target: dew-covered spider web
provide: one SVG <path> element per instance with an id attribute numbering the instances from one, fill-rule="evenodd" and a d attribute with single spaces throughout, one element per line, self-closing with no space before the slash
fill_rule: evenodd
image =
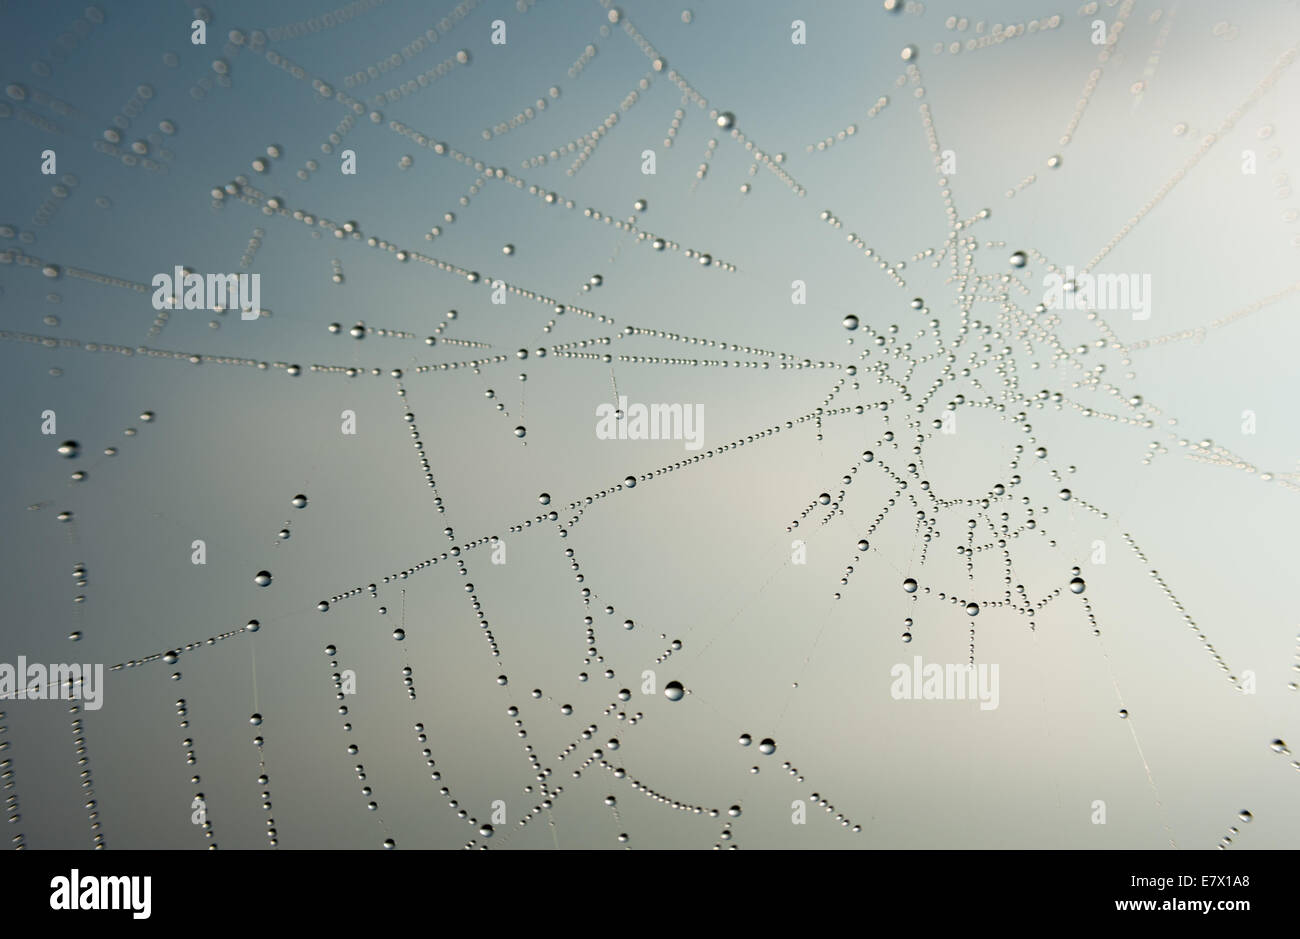
<path id="1" fill-rule="evenodd" d="M 821 2 L 442 2 L 128 3 L 1 4 L 0 370 L 6 399 L 2 662 L 103 664 L 103 684 L 25 678 L 0 706 L 0 778 L 11 847 L 458 848 L 1288 847 L 1297 843 L 1300 638 L 1292 567 L 1300 512 L 1300 436 L 1294 414 L 1300 278 L 1297 4 Z M 212 302 L 206 275 L 256 275 L 257 303 Z"/>

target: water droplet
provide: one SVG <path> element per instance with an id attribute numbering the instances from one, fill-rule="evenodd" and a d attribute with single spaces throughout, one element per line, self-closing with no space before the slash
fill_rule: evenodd
<path id="1" fill-rule="evenodd" d="M 293 506 L 300 509 L 306 507 L 308 500 L 306 496 L 302 494 L 298 494 L 293 497 L 292 502 Z"/>
<path id="2" fill-rule="evenodd" d="M 844 328 L 851 331 L 857 329 L 859 325 L 859 318 L 855 315 L 850 314 L 845 317 L 842 324 Z"/>
<path id="3" fill-rule="evenodd" d="M 1069 582 L 1069 589 L 1075 594 L 1081 594 L 1085 591 L 1086 585 L 1083 579 L 1076 577 Z"/>
<path id="4" fill-rule="evenodd" d="M 79 442 L 70 440 L 64 442 L 57 448 L 57 452 L 62 456 L 69 459 L 76 458 L 79 454 Z"/>
<path id="5" fill-rule="evenodd" d="M 964 609 L 968 616 L 976 616 L 980 611 L 979 605 L 974 602 L 969 602 Z"/>
<path id="6" fill-rule="evenodd" d="M 256 574 L 254 579 L 256 584 L 263 587 L 270 585 L 272 581 L 272 576 L 269 571 L 263 570 Z"/>
<path id="7" fill-rule="evenodd" d="M 721 129 L 729 129 L 733 127 L 735 123 L 735 117 L 733 113 L 729 112 L 721 112 L 717 115 L 716 122 L 716 126 Z"/>
<path id="8" fill-rule="evenodd" d="M 1118 711 L 1118 716 L 1122 719 L 1127 719 L 1129 715 L 1128 710 L 1123 708 Z"/>
<path id="9" fill-rule="evenodd" d="M 519 438 L 525 437 L 526 433 L 526 428 L 521 425 L 514 428 L 514 435 Z"/>
<path id="10" fill-rule="evenodd" d="M 905 61 L 912 61 L 918 56 L 918 48 L 914 45 L 907 45 L 901 51 L 901 58 Z"/>
<path id="11" fill-rule="evenodd" d="M 903 581 L 903 589 L 909 593 L 915 593 L 918 587 L 916 579 L 908 578 Z"/>
<path id="12" fill-rule="evenodd" d="M 253 713 L 249 719 L 249 723 L 254 726 L 260 726 L 263 721 L 262 715 L 259 713 Z"/>
<path id="13" fill-rule="evenodd" d="M 394 640 L 399 641 L 404 641 L 406 634 L 404 629 L 400 627 L 394 629 L 392 635 Z"/>
<path id="14" fill-rule="evenodd" d="M 1238 816 L 1241 821 L 1245 823 L 1250 823 L 1253 819 L 1253 814 L 1248 810 L 1243 810 L 1239 812 Z"/>
<path id="15" fill-rule="evenodd" d="M 752 738 L 750 734 L 744 733 L 738 739 L 739 746 L 746 747 L 751 746 Z"/>
<path id="16" fill-rule="evenodd" d="M 1009 260 L 1012 267 L 1021 268 L 1026 267 L 1027 259 L 1027 254 L 1022 251 L 1016 251 L 1011 255 Z"/>
<path id="17" fill-rule="evenodd" d="M 765 755 L 770 755 L 774 753 L 776 749 L 776 745 L 774 740 L 770 738 L 764 738 L 759 744 L 758 750 Z"/>
<path id="18" fill-rule="evenodd" d="M 678 701 L 682 699 L 685 693 L 683 685 L 677 681 L 671 681 L 665 686 L 664 693 L 665 697 L 671 701 Z"/>
<path id="19" fill-rule="evenodd" d="M 543 492 L 538 496 L 538 500 L 541 505 L 549 505 L 551 500 L 550 494 Z"/>

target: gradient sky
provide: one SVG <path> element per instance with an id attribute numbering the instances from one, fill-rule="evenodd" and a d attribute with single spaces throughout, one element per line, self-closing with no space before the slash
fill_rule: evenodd
<path id="1" fill-rule="evenodd" d="M 1293 352 L 1298 336 L 1297 67 L 1278 64 L 1300 39 L 1296 3 L 1083 5 L 812 2 L 630 2 L 524 1 L 437 5 L 389 0 L 315 33 L 285 28 L 326 12 L 310 0 L 212 5 L 206 46 L 192 46 L 186 3 L 0 3 L 0 169 L 0 384 L 5 396 L 0 661 L 128 663 L 260 622 L 262 628 L 108 675 L 103 709 L 75 716 L 59 701 L 5 701 L 4 738 L 20 817 L 5 833 L 34 848 L 78 847 L 265 848 L 270 817 L 281 848 L 429 848 L 991 847 L 1212 848 L 1236 825 L 1233 848 L 1296 847 L 1296 766 L 1269 741 L 1299 739 L 1294 531 L 1299 519 Z M 175 309 L 160 328 L 148 292 L 100 283 L 80 271 L 141 285 L 178 264 L 203 273 L 260 273 L 264 318 Z M 1068 267 L 1151 278 L 1152 316 L 1035 313 L 1047 272 Z M 890 697 L 895 663 L 966 663 L 974 626 L 976 662 L 999 665 L 1000 707 Z M 627 398 L 702 407 L 705 445 L 596 438 L 596 407 Z M 434 29 L 438 40 L 374 80 L 347 82 Z M 155 168 L 95 148 L 115 126 L 123 153 L 140 140 Z M 1031 618 L 996 602 L 1022 584 L 1031 603 L 1059 593 Z M 469 52 L 417 93 L 375 98 Z M 486 822 L 500 799 L 508 820 L 486 841 L 457 811 Z M 599 129 L 598 145 L 571 175 L 568 145 Z M 483 136 L 541 99 L 548 107 L 506 134 Z M 358 693 L 336 701 L 332 674 L 353 669 Z M 197 792 L 206 798 L 212 839 L 190 822 Z M 999 526 L 1020 527 L 1032 509 L 1035 527 L 996 547 Z M 932 428 L 958 394 L 955 435 Z M 1096 19 L 1119 37 L 1107 51 L 1091 42 Z M 493 279 L 527 292 L 491 303 Z M 57 152 L 57 179 L 39 173 L 43 150 Z M 950 149 L 957 171 L 941 179 L 935 156 Z M 356 152 L 357 174 L 339 172 L 340 150 Z M 1080 598 L 1066 589 L 1076 565 L 1088 585 Z M 983 549 L 965 561 L 970 518 Z M 57 413 L 57 435 L 40 434 L 43 411 Z M 1133 345 L 1205 327 L 1203 337 Z M 247 199 L 211 194 L 239 179 Z M 438 487 L 427 486 L 413 426 Z"/>

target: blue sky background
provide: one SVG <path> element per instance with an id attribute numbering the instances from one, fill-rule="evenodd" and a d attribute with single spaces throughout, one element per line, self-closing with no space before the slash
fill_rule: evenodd
<path id="1" fill-rule="evenodd" d="M 1298 738 L 1293 529 L 1296 523 L 1295 290 L 1226 326 L 1210 324 L 1297 283 L 1297 68 L 1276 66 L 1300 36 L 1296 4 L 989 4 L 708 2 L 620 4 L 548 0 L 530 6 L 484 0 L 445 32 L 453 6 L 389 1 L 298 39 L 275 31 L 326 12 L 315 3 L 286 2 L 209 5 L 207 46 L 190 45 L 191 7 L 175 2 L 0 4 L 0 169 L 0 378 L 5 396 L 1 661 L 126 663 L 238 629 L 255 617 L 262 629 L 109 675 L 103 709 L 82 715 L 83 766 L 66 703 L 7 702 L 4 724 L 20 818 L 5 827 L 31 847 L 84 847 L 265 848 L 270 817 L 282 847 L 587 847 L 1212 847 L 1236 824 L 1235 848 L 1295 847 L 1295 765 L 1269 741 Z M 76 277 L 75 268 L 142 285 L 180 263 L 202 273 L 259 272 L 266 318 L 172 310 L 160 332 L 148 293 Z M 1152 318 L 1033 313 L 1050 266 L 1082 268 L 1141 212 L 1095 271 L 1151 276 Z M 892 700 L 894 663 L 965 663 L 974 624 L 978 662 L 999 664 L 1001 704 Z M 703 407 L 703 459 L 677 441 L 597 440 L 596 406 L 627 397 Z M 1068 590 L 1030 618 L 989 603 L 1020 584 L 1034 601 L 1063 589 L 1078 565 L 1092 614 Z M 957 256 L 989 296 L 964 317 L 947 200 L 976 247 Z M 975 517 L 983 544 L 1033 511 L 1037 529 L 975 555 L 971 574 L 957 551 Z M 345 81 L 433 30 L 438 40 L 393 71 L 353 88 Z M 463 51 L 470 61 L 399 101 L 373 99 Z M 571 156 L 529 164 L 606 123 L 619 116 L 574 175 Z M 158 171 L 94 148 L 117 125 L 123 150 L 140 140 Z M 680 703 L 640 693 L 645 669 L 690 691 Z M 1188 458 L 1208 438 L 1256 471 Z M 1124 26 L 1104 63 L 1090 37 L 1096 19 Z M 500 799 L 508 819 L 486 843 L 458 812 L 485 822 Z M 548 107 L 507 135 L 482 136 L 542 98 Z M 955 436 L 931 429 L 956 394 L 979 406 L 959 407 Z M 409 405 L 438 489 L 427 487 L 404 407 Z M 925 118 L 957 171 L 940 182 Z M 214 201 L 211 191 L 240 179 L 263 195 Z M 542 297 L 490 302 L 494 278 Z M 338 702 L 330 675 L 354 669 L 358 693 Z M 207 799 L 212 839 L 189 820 L 197 791 Z M 464 156 L 442 155 L 393 130 L 394 121 Z M 1125 346 L 1204 326 L 1205 339 Z M 399 248 L 482 276 L 479 281 L 395 253 Z M 743 733 L 778 742 L 772 756 L 736 744 Z M 354 322 L 417 337 L 348 336 Z M 923 558 L 918 509 L 939 529 Z M 1018 25 L 1025 34 L 973 49 L 968 44 Z M 1114 395 L 1075 385 L 1090 373 L 1118 389 Z M 58 177 L 39 173 L 43 150 L 56 150 Z M 807 149 L 853 124 L 857 131 L 825 150 Z M 930 435 L 917 462 L 910 416 Z M 339 173 L 340 150 L 356 152 L 357 175 Z M 713 112 L 733 112 L 738 136 L 717 127 Z M 57 435 L 40 434 L 42 411 L 57 412 Z M 635 223 L 642 239 L 584 211 Z M 806 22 L 807 45 L 790 43 L 792 20 Z M 192 540 L 207 542 L 207 564 L 191 564 Z M 334 238 L 344 221 L 359 222 L 362 238 Z M 854 546 L 888 507 L 860 560 Z M 790 824 L 795 799 L 809 806 L 807 825 Z M 342 411 L 356 412 L 356 436 L 340 433 Z M 656 73 L 636 34 L 668 63 Z M 505 565 L 482 542 L 504 540 Z"/>

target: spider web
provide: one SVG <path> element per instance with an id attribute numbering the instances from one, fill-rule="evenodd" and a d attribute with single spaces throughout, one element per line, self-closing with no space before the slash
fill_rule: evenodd
<path id="1" fill-rule="evenodd" d="M 1185 4 L 1091 3 L 1054 15 L 1001 3 L 995 16 L 928 3 L 818 5 L 466 3 L 435 14 L 403 3 L 357 2 L 330 13 L 285 3 L 271 26 L 259 5 L 173 6 L 150 22 L 130 7 L 53 5 L 4 39 L 7 190 L 0 352 L 11 395 L 6 660 L 104 662 L 103 706 L 6 701 L 3 776 L 14 846 L 180 847 L 1276 847 L 1293 845 L 1296 634 L 1287 564 L 1298 484 L 1287 358 L 1297 295 L 1294 172 L 1295 3 L 1217 13 Z M 151 305 L 152 276 L 173 269 L 261 274 L 261 316 Z M 892 670 L 918 660 L 970 677 L 997 666 L 998 701 L 897 699 Z M 1045 277 L 1149 284 L 1141 304 L 1048 305 Z M 633 408 L 658 403 L 698 416 L 699 439 L 635 439 Z M 60 173 L 31 182 L 36 153 L 56 150 Z M 615 440 L 597 433 L 601 406 L 618 409 Z M 46 408 L 58 415 L 57 435 L 34 432 Z M 192 19 L 207 22 L 207 46 L 189 44 Z"/>

